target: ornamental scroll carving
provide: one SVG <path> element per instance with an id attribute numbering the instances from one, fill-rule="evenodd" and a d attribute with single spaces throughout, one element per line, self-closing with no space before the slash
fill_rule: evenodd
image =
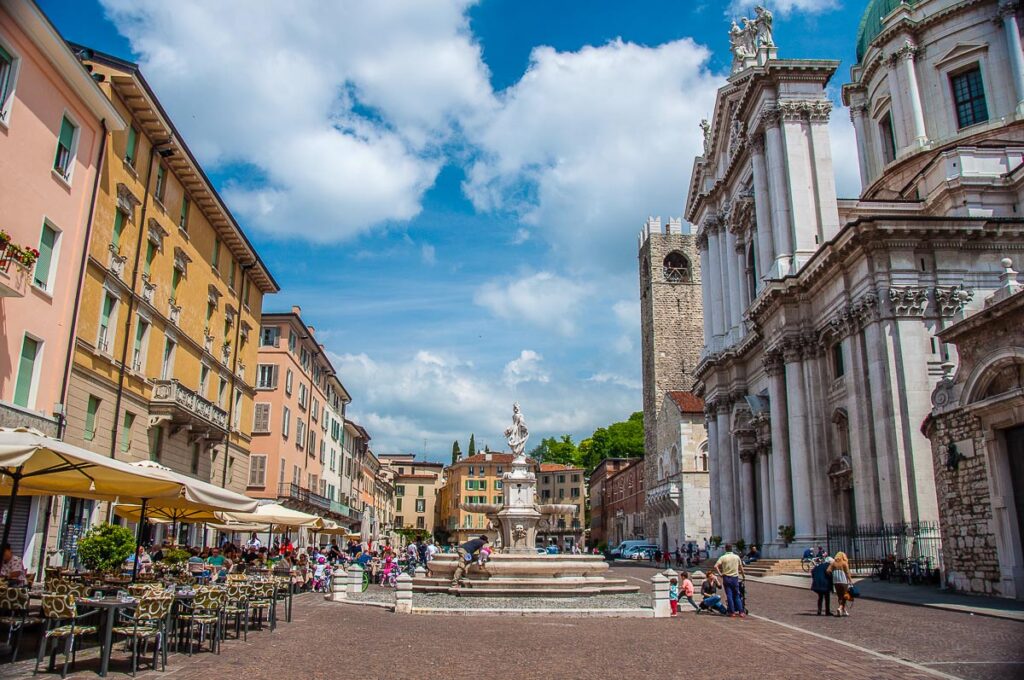
<path id="1" fill-rule="evenodd" d="M 913 287 L 889 288 L 889 297 L 893 312 L 897 316 L 923 316 L 928 299 L 927 289 Z"/>
<path id="2" fill-rule="evenodd" d="M 974 297 L 974 291 L 959 284 L 946 288 L 936 287 L 933 291 L 940 315 L 946 317 L 953 316 L 961 312 L 964 308 Z"/>

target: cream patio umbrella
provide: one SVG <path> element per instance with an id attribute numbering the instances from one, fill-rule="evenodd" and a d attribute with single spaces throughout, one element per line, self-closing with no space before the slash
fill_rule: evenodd
<path id="1" fill-rule="evenodd" d="M 157 498 L 174 499 L 183 494 L 183 486 L 178 480 L 153 475 L 150 471 L 110 458 L 44 435 L 38 431 L 26 428 L 0 428 L 0 493 L 10 494 L 10 501 L 3 533 L 2 543 L 8 542 L 15 500 L 18 495 L 61 495 L 98 500 L 138 503 Z"/>
<path id="2" fill-rule="evenodd" d="M 149 500 L 144 499 L 140 505 L 131 505 L 117 513 L 139 523 L 137 546 L 141 544 L 143 526 L 146 518 L 151 516 L 172 521 L 172 534 L 178 522 L 185 521 L 192 523 L 199 522 L 218 521 L 217 511 L 250 512 L 257 509 L 258 501 L 204 481 L 178 473 L 153 461 L 139 461 L 130 466 L 145 471 L 153 477 L 179 483 L 183 491 L 177 498 L 160 498 Z M 137 568 L 137 549 L 133 570 L 133 579 Z"/>
<path id="3" fill-rule="evenodd" d="M 242 512 L 220 513 L 220 518 L 226 522 L 233 522 L 245 524 L 257 524 L 268 527 L 268 544 L 272 539 L 273 528 L 277 526 L 297 529 L 302 528 L 318 529 L 323 526 L 323 520 L 318 516 L 291 509 L 277 503 L 269 503 L 263 505 L 259 505 L 254 512 Z"/>

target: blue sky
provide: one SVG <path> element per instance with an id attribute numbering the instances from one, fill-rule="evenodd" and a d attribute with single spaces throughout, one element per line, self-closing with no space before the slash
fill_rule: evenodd
<path id="1" fill-rule="evenodd" d="M 751 2 L 551 0 L 432 0 L 336 2 L 101 0 L 38 0 L 64 37 L 137 62 L 283 288 L 264 303 L 268 311 L 301 305 L 354 398 L 350 413 L 372 432 L 376 452 L 415 451 L 444 459 L 454 438 L 499 447 L 513 398 L 521 401 L 534 438 L 568 431 L 578 438 L 641 407 L 635 237 L 647 215 L 681 215 L 692 160 L 700 145 L 699 119 L 708 115 L 729 67 L 728 18 L 750 13 Z M 862 3 L 848 0 L 780 0 L 773 5 L 780 57 L 842 59 L 831 93 L 847 80 Z M 839 193 L 847 197 L 858 192 L 848 113 L 837 104 L 831 124 Z"/>

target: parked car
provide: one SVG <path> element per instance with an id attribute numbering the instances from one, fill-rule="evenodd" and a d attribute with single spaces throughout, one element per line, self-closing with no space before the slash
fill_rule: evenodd
<path id="1" fill-rule="evenodd" d="M 556 555 L 560 553 L 560 550 L 558 546 L 554 544 L 549 544 L 546 549 L 547 554 Z"/>
<path id="2" fill-rule="evenodd" d="M 640 545 L 632 546 L 623 552 L 623 558 L 639 560 L 651 559 L 656 551 L 658 550 L 658 546 L 651 544 L 644 544 Z"/>
<path id="3" fill-rule="evenodd" d="M 542 555 L 547 554 L 547 550 L 543 547 L 538 546 L 535 549 L 537 553 L 538 554 Z"/>
<path id="4" fill-rule="evenodd" d="M 624 558 L 628 556 L 623 553 L 630 549 L 637 546 L 650 545 L 646 540 L 624 540 L 617 546 L 610 550 L 609 557 L 613 559 L 618 558 Z"/>

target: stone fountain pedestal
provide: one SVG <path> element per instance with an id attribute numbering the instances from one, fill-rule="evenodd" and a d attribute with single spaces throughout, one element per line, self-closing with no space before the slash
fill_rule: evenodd
<path id="1" fill-rule="evenodd" d="M 414 578 L 413 588 L 415 592 L 447 592 L 461 596 L 522 597 L 581 597 L 605 594 L 636 593 L 640 589 L 622 580 L 612 580 L 604 577 L 610 565 L 600 556 L 563 554 L 556 555 L 538 554 L 536 548 L 537 525 L 545 516 L 576 513 L 577 506 L 570 504 L 537 505 L 536 500 L 536 478 L 524 456 L 516 458 L 503 477 L 503 504 L 462 503 L 461 508 L 470 512 L 484 513 L 497 529 L 501 540 L 500 552 L 496 551 L 484 566 L 474 563 L 469 567 L 461 588 L 450 588 L 459 557 L 455 554 L 438 554 L 430 564 L 431 576 Z"/>

